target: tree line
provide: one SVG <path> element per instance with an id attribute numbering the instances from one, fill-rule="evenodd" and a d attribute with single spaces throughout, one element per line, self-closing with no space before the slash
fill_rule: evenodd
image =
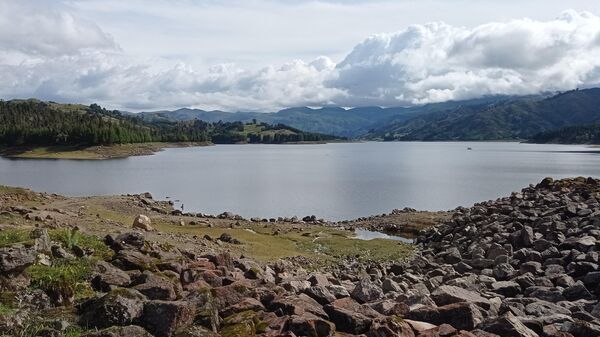
<path id="1" fill-rule="evenodd" d="M 543 132 L 531 137 L 530 142 L 535 143 L 550 143 L 573 144 L 600 144 L 600 124 L 592 124 L 586 125 L 572 126 L 550 131 Z"/>
<path id="2" fill-rule="evenodd" d="M 96 104 L 85 106 L 52 104 L 35 100 L 15 101 L 0 101 L 0 144 L 11 146 L 30 145 L 104 145 L 152 142 L 193 142 L 238 143 L 244 142 L 259 143 L 279 143 L 305 141 L 319 141 L 335 139 L 335 137 L 304 132 L 281 125 L 262 125 L 262 130 L 269 131 L 256 134 L 245 134 L 243 122 L 225 122 L 209 123 L 199 120 L 175 122 L 163 121 L 147 122 L 134 115 L 126 115 L 116 110 L 112 111 L 103 108 Z M 287 133 L 278 133 L 277 130 L 287 130 Z"/>

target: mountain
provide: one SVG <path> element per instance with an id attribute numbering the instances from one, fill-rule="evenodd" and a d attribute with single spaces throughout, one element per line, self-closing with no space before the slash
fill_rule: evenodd
<path id="1" fill-rule="evenodd" d="M 565 144 L 600 144 L 600 124 L 593 124 L 589 125 L 581 125 L 562 128 L 557 130 L 542 132 L 535 135 L 528 141 L 531 143 L 542 143 Z"/>
<path id="2" fill-rule="evenodd" d="M 361 107 L 346 109 L 339 107 L 326 107 L 320 108 L 298 107 L 286 109 L 271 113 L 249 112 L 239 112 L 207 111 L 187 108 L 170 111 L 143 112 L 139 114 L 144 120 L 151 121 L 161 120 L 174 121 L 190 120 L 197 119 L 209 122 L 222 121 L 226 122 L 239 121 L 246 122 L 255 120 L 272 124 L 283 124 L 306 131 L 329 134 L 350 138 L 361 138 L 374 130 L 379 129 L 391 124 L 401 123 L 422 115 L 452 109 L 463 106 L 469 106 L 482 104 L 482 102 L 491 103 L 507 99 L 503 96 L 492 96 L 479 99 L 460 101 L 452 101 L 418 106 L 385 108 L 379 107 Z"/>
<path id="3" fill-rule="evenodd" d="M 60 104 L 35 100 L 13 100 L 11 101 L 0 101 L 0 145 L 9 146 L 86 145 L 105 145 L 131 143 L 162 142 L 264 143 L 279 143 L 335 140 L 339 137 L 301 131 L 298 129 L 279 124 L 231 122 L 219 122 L 211 123 L 199 120 L 173 121 L 158 119 L 150 121 L 117 111 L 109 111 L 95 104 L 89 106 L 74 104 Z"/>
<path id="4" fill-rule="evenodd" d="M 368 139 L 419 141 L 480 140 L 519 140 L 528 139 L 540 132 L 555 130 L 563 127 L 600 122 L 600 88 L 570 91 L 549 97 L 539 96 L 507 98 L 501 100 L 469 105 L 459 105 L 452 109 L 426 113 L 410 119 L 398 122 L 394 122 L 374 130 L 364 137 Z"/>

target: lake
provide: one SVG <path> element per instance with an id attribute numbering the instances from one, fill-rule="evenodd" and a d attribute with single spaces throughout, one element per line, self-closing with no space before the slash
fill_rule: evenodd
<path id="1" fill-rule="evenodd" d="M 229 211 L 248 217 L 303 216 L 312 214 L 332 220 L 348 219 L 388 212 L 395 208 L 409 207 L 426 210 L 445 210 L 507 195 L 545 177 L 600 176 L 600 150 L 584 146 L 543 145 L 491 142 L 450 142 L 436 143 L 406 142 L 368 142 L 354 143 L 302 145 L 222 145 L 209 147 L 168 149 L 152 156 L 96 161 L 0 159 L 0 184 L 23 187 L 71 196 L 103 195 L 151 192 L 156 199 L 180 200 L 186 210 L 214 214 Z"/>

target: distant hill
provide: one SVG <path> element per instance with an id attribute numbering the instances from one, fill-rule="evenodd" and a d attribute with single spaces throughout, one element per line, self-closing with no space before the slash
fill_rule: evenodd
<path id="1" fill-rule="evenodd" d="M 246 122 L 255 120 L 272 124 L 283 124 L 303 130 L 313 132 L 322 133 L 351 138 L 361 138 L 374 130 L 379 129 L 391 124 L 400 123 L 425 114 L 453 109 L 463 106 L 469 106 L 495 102 L 506 99 L 506 97 L 496 96 L 464 101 L 452 101 L 418 106 L 386 108 L 378 107 L 361 107 L 346 109 L 339 107 L 326 107 L 315 109 L 307 107 L 299 107 L 286 109 L 271 113 L 249 112 L 240 112 L 206 111 L 198 109 L 180 109 L 172 111 L 166 111 L 144 112 L 139 114 L 144 120 L 151 121 L 161 120 L 172 121 L 178 121 L 198 119 L 209 122 L 221 121 L 226 122 L 239 121 Z"/>
<path id="2" fill-rule="evenodd" d="M 530 143 L 542 143 L 565 144 L 593 144 L 597 145 L 600 144 L 600 124 L 593 124 L 591 125 L 582 125 L 567 127 L 556 130 L 539 133 L 530 138 Z"/>
<path id="3" fill-rule="evenodd" d="M 0 145 L 7 146 L 98 145 L 156 142 L 202 142 L 225 143 L 279 143 L 338 140 L 339 137 L 307 132 L 280 124 L 272 125 L 265 123 L 219 122 L 212 123 L 200 120 L 176 121 L 157 119 L 148 121 L 139 117 L 117 111 L 109 111 L 95 104 L 88 106 L 76 104 L 61 104 L 31 100 L 0 101 Z"/>
<path id="4" fill-rule="evenodd" d="M 483 140 L 526 140 L 541 132 L 554 130 L 569 126 L 594 123 L 600 122 L 600 89 L 575 90 L 548 97 L 529 97 L 511 98 L 490 102 L 465 106 L 460 105 L 453 109 L 432 112 L 423 114 L 407 120 L 391 123 L 374 130 L 364 137 L 368 139 L 397 140 L 414 141 Z"/>

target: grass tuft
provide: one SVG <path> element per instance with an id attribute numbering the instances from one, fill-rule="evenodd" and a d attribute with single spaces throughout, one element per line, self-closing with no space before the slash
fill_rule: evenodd
<path id="1" fill-rule="evenodd" d="M 28 268 L 27 272 L 31 279 L 31 287 L 40 289 L 47 293 L 55 302 L 61 305 L 71 305 L 73 299 L 85 298 L 93 294 L 89 281 L 90 276 L 93 268 L 93 261 L 86 259 L 73 259 L 71 260 L 56 260 L 52 266 L 35 265 Z"/>
<path id="2" fill-rule="evenodd" d="M 75 228 L 73 229 L 63 229 L 53 230 L 49 233 L 52 240 L 61 243 L 68 249 L 72 250 L 74 246 L 78 246 L 83 249 L 89 249 L 94 251 L 93 256 L 99 259 L 106 260 L 113 256 L 113 252 L 110 248 L 106 246 L 102 240 L 95 236 L 83 234 Z"/>

